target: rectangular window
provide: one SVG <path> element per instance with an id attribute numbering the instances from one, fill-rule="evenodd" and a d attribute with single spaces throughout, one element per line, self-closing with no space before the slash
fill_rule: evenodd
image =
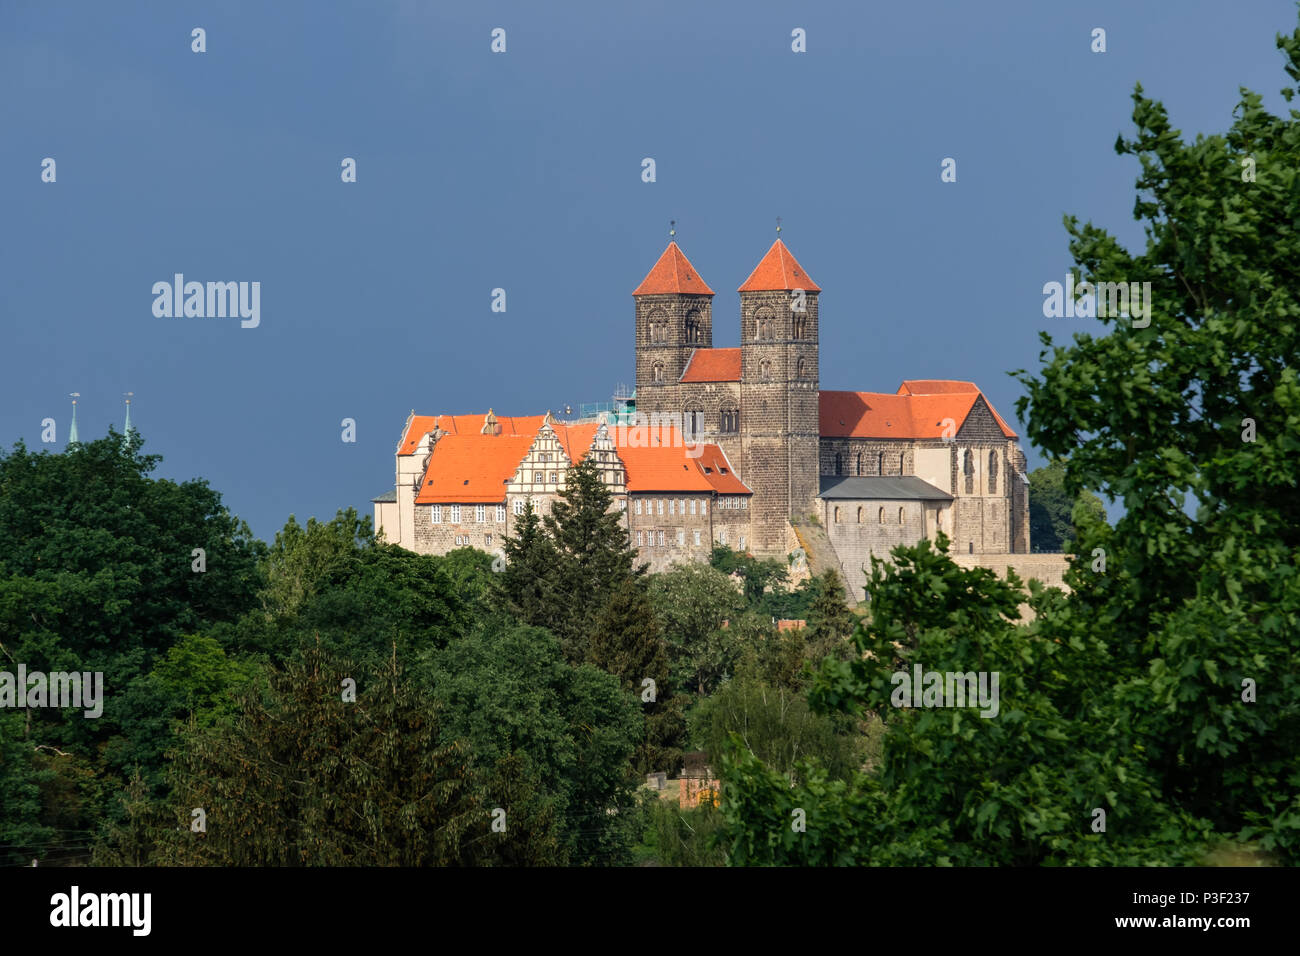
<path id="1" fill-rule="evenodd" d="M 669 506 L 669 515 L 671 516 L 675 515 L 675 506 L 676 502 L 670 499 Z"/>
<path id="2" fill-rule="evenodd" d="M 496 505 L 496 522 L 501 523 L 506 521 L 506 509 L 505 505 Z"/>
<path id="3" fill-rule="evenodd" d="M 700 502 L 700 515 L 708 515 L 708 503 L 707 499 L 702 499 Z"/>
<path id="4" fill-rule="evenodd" d="M 721 545 L 726 545 L 728 536 L 727 529 L 724 528 L 719 530 L 719 535 L 718 540 Z"/>
<path id="5" fill-rule="evenodd" d="M 665 499 L 659 499 L 658 504 L 658 515 L 664 515 Z"/>
<path id="6" fill-rule="evenodd" d="M 679 500 L 678 504 L 679 506 L 679 511 L 682 515 L 686 514 L 686 500 Z M 691 513 L 694 514 L 694 502 L 692 501 Z"/>
<path id="7" fill-rule="evenodd" d="M 515 499 L 513 503 L 513 511 L 514 515 L 519 516 L 524 513 L 524 501 L 521 499 Z"/>
<path id="8" fill-rule="evenodd" d="M 451 514 L 450 519 L 453 524 L 458 524 L 461 520 L 461 505 L 451 505 Z"/>
<path id="9" fill-rule="evenodd" d="M 627 501 L 623 498 L 619 498 L 619 511 L 627 511 Z"/>
<path id="10" fill-rule="evenodd" d="M 543 483 L 543 472 L 534 472 L 534 483 L 539 484 Z"/>
<path id="11" fill-rule="evenodd" d="M 690 514 L 695 515 L 697 507 L 697 503 L 696 499 L 690 499 Z"/>
<path id="12" fill-rule="evenodd" d="M 746 539 L 745 535 L 741 535 L 739 539 L 739 550 L 744 551 L 746 546 Z"/>
<path id="13" fill-rule="evenodd" d="M 557 473 L 550 473 L 550 483 L 556 483 L 557 479 Z"/>
<path id="14" fill-rule="evenodd" d="M 642 502 L 640 499 L 636 499 L 635 504 L 635 515 L 642 515 Z"/>
<path id="15" fill-rule="evenodd" d="M 701 543 L 701 533 L 698 529 L 693 532 L 694 540 L 694 545 L 698 547 Z"/>
<path id="16" fill-rule="evenodd" d="M 664 546 L 665 534 L 664 530 L 658 530 L 658 544 L 661 548 Z"/>
<path id="17" fill-rule="evenodd" d="M 476 523 L 484 523 L 486 516 L 486 512 L 485 505 L 480 504 L 475 506 L 475 519 Z"/>
<path id="18" fill-rule="evenodd" d="M 492 543 L 492 534 L 485 534 L 485 545 L 490 547 Z"/>
<path id="19" fill-rule="evenodd" d="M 677 543 L 679 547 L 683 547 L 685 544 L 685 531 L 682 529 L 678 529 L 677 534 Z M 698 537 L 698 531 L 697 534 Z"/>
<path id="20" fill-rule="evenodd" d="M 442 509 L 441 505 L 433 505 L 431 509 L 431 518 L 432 524 L 440 524 L 442 521 Z"/>
<path id="21" fill-rule="evenodd" d="M 643 544 L 643 531 L 637 531 L 637 546 L 642 548 Z"/>

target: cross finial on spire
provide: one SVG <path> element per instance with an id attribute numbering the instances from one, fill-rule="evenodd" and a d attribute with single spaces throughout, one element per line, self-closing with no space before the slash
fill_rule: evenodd
<path id="1" fill-rule="evenodd" d="M 776 218 L 776 231 L 779 237 L 781 230 L 781 226 L 782 218 L 778 215 Z"/>
<path id="2" fill-rule="evenodd" d="M 670 241 L 673 241 L 675 238 L 675 220 L 670 220 Z"/>

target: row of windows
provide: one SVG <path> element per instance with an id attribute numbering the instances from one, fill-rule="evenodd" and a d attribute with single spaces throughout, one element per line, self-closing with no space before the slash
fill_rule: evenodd
<path id="1" fill-rule="evenodd" d="M 749 499 L 744 497 L 735 496 L 719 498 L 718 508 L 725 510 L 747 510 L 749 505 Z"/>
<path id="2" fill-rule="evenodd" d="M 667 515 L 686 515 L 689 500 L 689 515 L 697 515 L 697 499 L 658 499 L 657 515 L 665 515 L 665 501 L 667 502 Z M 698 499 L 698 514 L 707 516 L 707 499 Z M 649 515 L 654 514 L 655 500 L 645 500 L 645 514 Z M 635 502 L 634 510 L 637 515 L 642 515 L 642 499 L 637 498 Z"/>
<path id="3" fill-rule="evenodd" d="M 454 536 L 456 546 L 472 546 L 472 536 L 468 534 Z M 493 535 L 489 534 L 484 534 L 484 547 L 491 547 L 492 543 Z"/>
<path id="4" fill-rule="evenodd" d="M 774 333 L 780 331 L 772 317 L 760 314 L 756 319 L 756 340 L 766 340 L 773 339 Z M 794 314 L 792 321 L 792 338 L 797 339 L 803 339 L 808 337 L 808 319 L 806 315 Z"/>
<path id="5" fill-rule="evenodd" d="M 833 510 L 833 519 L 834 523 L 841 523 L 841 508 L 837 506 Z M 857 523 L 864 523 L 865 511 L 864 507 L 860 506 L 857 509 Z M 880 507 L 878 513 L 878 523 L 884 524 L 886 519 L 886 508 Z M 897 521 L 900 525 L 904 523 L 904 508 L 900 507 L 897 512 Z"/>
<path id="6" fill-rule="evenodd" d="M 666 316 L 661 312 L 656 312 L 649 319 L 647 323 L 648 338 L 651 343 L 667 343 L 669 339 L 669 324 Z M 689 344 L 701 344 L 705 342 L 705 328 L 698 312 L 692 311 L 686 316 L 684 328 L 685 334 L 685 342 Z"/>
<path id="7" fill-rule="evenodd" d="M 656 531 L 645 532 L 637 530 L 637 547 L 655 547 Z M 680 548 L 686 545 L 686 530 L 677 528 L 677 544 Z M 694 546 L 701 546 L 701 533 L 698 529 L 692 532 Z M 663 547 L 665 543 L 665 533 L 662 529 L 657 534 L 658 546 Z M 725 544 L 726 536 L 724 530 L 720 535 L 720 542 Z"/>
<path id="8" fill-rule="evenodd" d="M 461 523 L 463 506 L 458 504 L 447 506 L 447 511 L 450 523 L 455 524 Z M 430 508 L 431 524 L 442 524 L 444 516 L 444 505 L 436 504 Z M 487 519 L 486 512 L 487 506 L 481 504 L 474 506 L 474 523 L 485 523 Z M 506 509 L 504 505 L 495 505 L 495 522 L 500 523 L 506 522 Z M 517 502 L 515 514 L 519 514 L 521 511 Z"/>

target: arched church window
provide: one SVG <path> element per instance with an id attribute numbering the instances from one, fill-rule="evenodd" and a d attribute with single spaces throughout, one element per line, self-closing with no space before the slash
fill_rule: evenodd
<path id="1" fill-rule="evenodd" d="M 864 515 L 864 509 L 861 505 L 857 509 L 857 523 L 863 523 Z"/>
<path id="2" fill-rule="evenodd" d="M 855 474 L 859 476 L 863 475 L 863 457 L 862 453 L 858 453 L 856 457 L 856 469 Z"/>
<path id="3" fill-rule="evenodd" d="M 652 382 L 658 384 L 664 383 L 664 368 L 662 363 L 655 362 L 652 368 Z"/>
<path id="4" fill-rule="evenodd" d="M 834 523 L 840 523 L 840 509 L 837 505 L 834 509 Z"/>
<path id="5" fill-rule="evenodd" d="M 771 379 L 771 364 L 769 359 L 763 359 L 760 363 L 760 379 L 766 381 Z"/>
<path id="6" fill-rule="evenodd" d="M 796 365 L 796 378 L 801 380 L 806 377 L 806 360 L 802 357 L 798 357 Z"/>
<path id="7" fill-rule="evenodd" d="M 693 311 L 687 315 L 685 323 L 686 339 L 687 343 L 700 343 L 703 339 L 702 326 L 699 319 L 699 312 Z"/>
<path id="8" fill-rule="evenodd" d="M 881 507 L 878 514 L 878 523 L 883 525 L 885 522 L 885 508 Z"/>
<path id="9" fill-rule="evenodd" d="M 901 506 L 898 510 L 898 524 L 901 525 L 904 523 L 904 508 Z"/>
<path id="10" fill-rule="evenodd" d="M 842 473 L 842 457 L 840 453 L 835 453 L 835 475 L 839 477 Z"/>
<path id="11" fill-rule="evenodd" d="M 877 470 L 877 475 L 884 475 L 884 452 L 878 453 Z"/>
<path id="12" fill-rule="evenodd" d="M 996 450 L 989 452 L 988 476 L 989 488 L 989 494 L 997 494 L 998 461 Z"/>
<path id="13" fill-rule="evenodd" d="M 972 494 L 974 490 L 973 484 L 974 474 L 974 458 L 973 453 L 969 448 L 965 450 L 963 464 L 963 473 L 965 477 L 965 490 L 966 494 Z"/>

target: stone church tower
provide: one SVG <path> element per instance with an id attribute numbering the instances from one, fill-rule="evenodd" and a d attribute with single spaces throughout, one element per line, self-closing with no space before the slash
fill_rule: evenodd
<path id="1" fill-rule="evenodd" d="M 635 301 L 635 342 L 637 407 L 646 411 L 671 410 L 678 412 L 677 386 L 694 349 L 712 347 L 712 325 L 711 302 L 714 293 L 696 272 L 674 240 L 633 293 Z"/>
<path id="2" fill-rule="evenodd" d="M 820 290 L 778 238 L 739 290 L 741 302 L 741 406 L 740 425 L 743 453 L 742 475 L 754 492 L 751 520 L 754 548 L 763 551 L 783 551 L 786 547 L 786 533 L 789 517 L 812 514 L 819 491 L 819 395 L 818 304 Z"/>

